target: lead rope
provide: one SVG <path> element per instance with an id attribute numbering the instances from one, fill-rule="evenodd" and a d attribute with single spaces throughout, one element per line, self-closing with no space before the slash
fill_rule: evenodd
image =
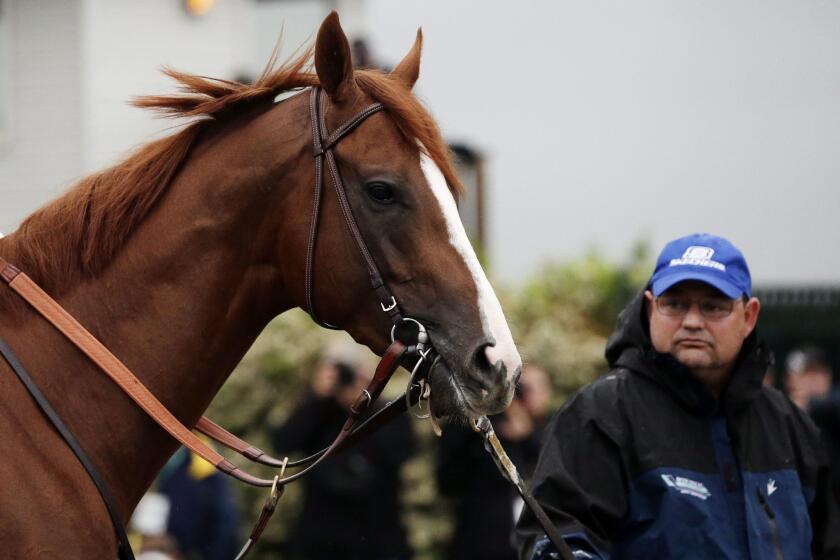
<path id="1" fill-rule="evenodd" d="M 5 283 L 92 361 L 138 405 L 150 417 L 173 437 L 185 446 L 222 472 L 255 486 L 270 487 L 273 481 L 259 478 L 242 471 L 232 463 L 202 441 L 178 420 L 143 384 L 139 382 L 132 372 L 81 324 L 24 273 L 0 258 L 0 278 Z"/>
<path id="2" fill-rule="evenodd" d="M 491 422 L 486 416 L 482 416 L 477 419 L 470 419 L 470 424 L 473 430 L 483 436 L 485 448 L 493 459 L 497 467 L 505 479 L 511 482 L 528 507 L 533 512 L 549 539 L 555 547 L 563 560 L 575 560 L 574 554 L 540 505 L 526 487 L 515 466 L 506 453 L 494 430 Z"/>
<path id="3" fill-rule="evenodd" d="M 288 463 L 288 458 L 285 458 L 281 468 L 279 474 L 275 476 L 270 492 L 265 501 L 260 515 L 247 541 L 239 553 L 234 560 L 240 560 L 244 559 L 259 539 L 263 531 L 266 527 L 276 508 L 277 504 L 285 489 L 285 486 L 279 484 L 280 479 L 284 476 L 285 470 Z"/>

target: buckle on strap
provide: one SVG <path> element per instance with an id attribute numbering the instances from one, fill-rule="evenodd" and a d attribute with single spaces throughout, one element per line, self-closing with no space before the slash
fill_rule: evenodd
<path id="1" fill-rule="evenodd" d="M 18 268 L 11 264 L 0 259 L 0 276 L 4 282 L 8 284 L 12 282 L 21 272 Z"/>
<path id="2" fill-rule="evenodd" d="M 381 307 L 383 311 L 387 313 L 391 311 L 396 308 L 397 304 L 396 300 L 395 300 L 394 296 L 391 296 L 391 300 L 389 304 L 386 306 L 385 302 L 380 302 Z"/>

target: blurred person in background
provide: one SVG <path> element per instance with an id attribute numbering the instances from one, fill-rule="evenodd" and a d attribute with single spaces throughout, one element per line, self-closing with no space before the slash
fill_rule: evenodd
<path id="1" fill-rule="evenodd" d="M 808 346 L 791 352 L 786 360 L 787 372 L 785 383 L 791 400 L 808 413 L 819 427 L 829 455 L 832 473 L 833 492 L 836 500 L 840 503 L 840 386 L 833 384 L 833 373 L 825 352 L 817 347 Z"/>
<path id="2" fill-rule="evenodd" d="M 157 492 L 149 491 L 141 499 L 134 511 L 128 525 L 129 537 L 132 546 L 136 551 L 136 560 L 184 560 L 180 554 L 176 541 L 167 531 L 167 521 L 169 516 L 170 506 L 169 498 Z"/>
<path id="3" fill-rule="evenodd" d="M 542 441 L 543 431 L 547 422 L 552 395 L 552 387 L 548 373 L 541 365 L 531 362 L 523 365 L 523 369 L 516 392 L 517 403 L 510 412 L 505 411 L 501 428 L 505 432 L 504 436 L 510 440 L 518 441 L 523 450 L 521 463 L 517 463 L 517 468 L 525 479 L 529 479 L 535 467 Z M 520 505 L 525 505 L 517 495 L 517 500 Z M 521 420 L 515 420 L 514 416 L 519 416 Z"/>
<path id="4" fill-rule="evenodd" d="M 169 500 L 169 511 L 166 525 L 168 534 L 176 541 L 183 560 L 229 560 L 235 557 L 241 547 L 239 531 L 240 514 L 231 480 L 202 458 L 182 446 L 164 467 L 158 478 L 158 491 Z"/>
<path id="5" fill-rule="evenodd" d="M 662 249 L 648 284 L 619 316 L 617 329 L 607 341 L 606 356 L 612 371 L 576 393 L 550 421 L 530 488 L 577 558 L 638 560 L 650 558 L 713 559 L 833 559 L 840 558 L 840 521 L 835 500 L 831 500 L 829 464 L 814 422 L 778 391 L 762 385 L 770 354 L 758 340 L 755 328 L 761 304 L 751 293 L 751 277 L 744 255 L 726 239 L 708 234 L 694 234 L 671 241 Z M 518 528 L 521 558 L 539 560 L 554 558 L 558 554 L 531 512 L 524 510 Z"/>
<path id="6" fill-rule="evenodd" d="M 483 439 L 470 428 L 462 425 L 449 425 L 444 429 L 439 444 L 436 474 L 440 492 L 453 500 L 455 511 L 453 534 L 446 553 L 449 560 L 515 560 L 517 556 L 513 541 L 514 522 L 523 504 L 512 485 L 500 474 L 491 457 L 484 448 Z M 551 396 L 551 387 L 547 373 L 540 365 L 525 364 L 514 399 L 504 412 L 491 418 L 496 432 L 509 456 L 524 477 L 528 478 L 535 464 L 539 451 L 540 439 Z"/>
<path id="7" fill-rule="evenodd" d="M 825 396 L 830 391 L 832 384 L 832 371 L 825 354 L 821 349 L 813 346 L 808 346 L 791 351 L 788 356 L 786 362 L 785 388 L 790 398 L 800 409 L 808 411 L 810 402 L 816 398 Z"/>
<path id="8" fill-rule="evenodd" d="M 327 459 L 301 481 L 304 494 L 302 510 L 291 543 L 293 557 L 309 560 L 331 560 L 337 558 L 352 560 L 401 560 L 411 558 L 411 553 L 401 520 L 400 487 L 400 468 L 413 453 L 415 444 L 409 417 L 403 414 L 346 449 Z M 371 379 L 357 365 L 325 359 L 317 368 L 308 391 L 303 400 L 283 425 L 271 431 L 270 438 L 274 449 L 281 454 L 303 453 L 306 457 L 331 444 L 347 418 L 351 406 Z M 375 411 L 384 405 L 380 402 L 373 405 Z"/>

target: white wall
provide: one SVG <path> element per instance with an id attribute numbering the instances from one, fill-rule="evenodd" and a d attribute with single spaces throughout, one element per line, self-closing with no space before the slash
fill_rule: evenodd
<path id="1" fill-rule="evenodd" d="M 614 260 L 622 260 L 634 241 L 647 238 L 656 250 L 669 239 L 700 229 L 727 235 L 745 252 L 757 282 L 840 282 L 840 74 L 840 3 L 787 0 L 705 0 L 701 2 L 580 0 L 570 1 L 508 2 L 426 0 L 412 3 L 367 0 L 367 24 L 375 51 L 395 63 L 410 45 L 417 26 L 422 24 L 426 40 L 419 88 L 450 137 L 479 145 L 488 156 L 490 253 L 495 274 L 510 280 L 521 279 L 545 258 L 570 259 L 595 246 Z"/>
<path id="2" fill-rule="evenodd" d="M 285 54 L 314 38 L 315 31 L 332 3 L 315 0 L 286 0 L 279 2 L 258 2 L 254 0 L 217 0 L 213 9 L 203 17 L 188 16 L 181 0 L 0 0 L 0 138 L 0 231 L 12 231 L 24 217 L 87 174 L 116 163 L 138 145 L 170 132 L 171 123 L 128 105 L 132 96 L 174 92 L 174 84 L 158 71 L 163 64 L 192 73 L 225 78 L 260 74 L 282 33 Z"/>
<path id="3" fill-rule="evenodd" d="M 249 58 L 253 74 L 260 73 L 277 43 L 278 38 L 282 37 L 280 56 L 281 61 L 290 57 L 299 48 L 313 43 L 320 23 L 328 12 L 330 3 L 325 1 L 311 0 L 278 0 L 258 2 L 254 8 L 255 22 L 251 39 L 251 51 Z"/>
<path id="4" fill-rule="evenodd" d="M 0 134 L 0 230 L 7 232 L 15 228 L 24 217 L 87 174 L 119 161 L 130 149 L 168 131 L 171 123 L 129 106 L 131 96 L 174 91 L 174 85 L 158 72 L 162 64 L 199 74 L 230 78 L 251 69 L 256 21 L 255 0 L 223 0 L 205 17 L 188 16 L 179 0 L 4 0 L 0 31 L 0 76 L 5 80 L 0 89 L 10 95 L 0 97 L 11 113 L 11 126 Z M 264 63 L 266 55 L 256 66 Z"/>
<path id="5" fill-rule="evenodd" d="M 9 231 L 28 213 L 63 190 L 81 173 L 81 116 L 78 108 L 81 103 L 80 27 L 79 2 L 72 0 L 4 0 L 0 17 L 0 75 L 5 115 L 4 129 L 0 135 L 0 231 Z"/>
<path id="6" fill-rule="evenodd" d="M 174 83 L 163 76 L 159 70 L 164 65 L 193 73 L 230 79 L 245 69 L 251 38 L 248 32 L 252 25 L 252 0 L 226 0 L 216 2 L 216 6 L 206 16 L 196 17 L 187 14 L 180 0 L 83 0 L 83 32 L 82 55 L 84 72 L 83 97 L 84 157 L 83 168 L 87 174 L 119 160 L 130 148 L 151 139 L 171 124 L 165 121 L 151 118 L 149 113 L 132 107 L 127 103 L 132 97 L 143 94 L 168 93 L 174 91 Z"/>

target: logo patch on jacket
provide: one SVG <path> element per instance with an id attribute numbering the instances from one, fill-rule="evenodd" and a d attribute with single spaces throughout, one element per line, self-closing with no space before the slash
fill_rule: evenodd
<path id="1" fill-rule="evenodd" d="M 664 474 L 660 476 L 667 486 L 674 488 L 680 493 L 696 497 L 705 500 L 709 498 L 711 494 L 704 484 L 687 478 L 673 475 Z"/>

